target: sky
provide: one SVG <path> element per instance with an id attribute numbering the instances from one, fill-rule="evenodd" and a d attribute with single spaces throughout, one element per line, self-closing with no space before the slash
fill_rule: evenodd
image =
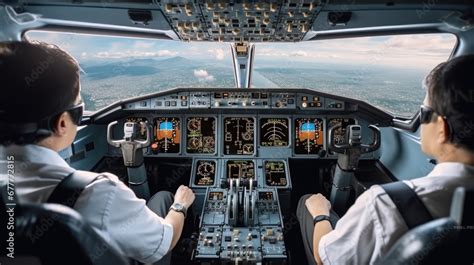
<path id="1" fill-rule="evenodd" d="M 455 35 L 445 34 L 419 34 L 417 35 L 402 35 L 328 40 L 294 43 L 256 43 L 255 67 L 279 64 L 288 65 L 287 62 L 318 63 L 385 65 L 388 66 L 429 70 L 441 62 L 447 60 L 456 43 Z M 189 59 L 206 60 L 231 66 L 231 56 L 229 43 L 193 42 L 188 42 L 100 36 L 51 32 L 31 31 L 26 35 L 30 39 L 39 40 L 57 45 L 69 52 L 80 62 L 114 60 L 136 58 L 168 58 L 176 56 L 181 56 Z M 204 73 L 195 73 L 199 75 Z"/>

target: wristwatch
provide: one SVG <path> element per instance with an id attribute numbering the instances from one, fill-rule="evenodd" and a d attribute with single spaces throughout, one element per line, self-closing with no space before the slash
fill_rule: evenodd
<path id="1" fill-rule="evenodd" d="M 330 222 L 331 224 L 330 217 L 326 215 L 319 215 L 313 218 L 313 225 L 317 225 L 315 224 L 321 221 L 326 220 Z"/>
<path id="2" fill-rule="evenodd" d="M 183 213 L 183 214 L 186 219 L 186 214 L 187 210 L 185 206 L 180 203 L 173 203 L 175 204 L 171 205 L 170 210 L 173 210 L 177 212 Z"/>

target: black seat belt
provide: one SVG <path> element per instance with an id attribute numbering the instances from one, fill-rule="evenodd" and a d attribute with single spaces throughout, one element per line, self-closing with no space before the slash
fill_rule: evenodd
<path id="1" fill-rule="evenodd" d="M 407 184 L 402 181 L 397 181 L 399 182 L 395 182 L 382 185 L 381 186 L 389 196 L 394 203 L 408 227 L 409 230 L 417 226 L 433 220 L 432 216 L 414 190 L 410 188 Z"/>
<path id="2" fill-rule="evenodd" d="M 82 171 L 77 170 L 69 175 L 60 182 L 56 187 L 48 199 L 47 203 L 55 203 L 64 205 L 73 208 L 77 200 L 82 192 L 86 186 L 94 181 L 99 178 L 102 174 L 92 172 Z"/>

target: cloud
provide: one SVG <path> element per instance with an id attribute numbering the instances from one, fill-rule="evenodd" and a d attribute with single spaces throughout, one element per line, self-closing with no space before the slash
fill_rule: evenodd
<path id="1" fill-rule="evenodd" d="M 220 48 L 221 49 L 209 49 L 208 52 L 212 54 L 217 60 L 223 60 L 225 56 L 225 54 L 224 50 Z"/>
<path id="2" fill-rule="evenodd" d="M 138 51 L 134 50 L 132 51 L 128 50 L 126 51 L 115 52 L 109 51 L 111 52 L 107 51 L 98 52 L 92 55 L 92 57 L 102 59 L 109 58 L 113 59 L 141 57 L 169 57 L 178 55 L 178 52 L 176 52 L 168 50 L 160 50 L 155 52 L 145 51 Z"/>
<path id="3" fill-rule="evenodd" d="M 290 56 L 301 57 L 307 57 L 308 55 L 308 53 L 304 51 L 298 50 L 300 51 L 295 51 L 290 53 Z"/>
<path id="4" fill-rule="evenodd" d="M 154 43 L 150 41 L 136 41 L 133 46 L 135 50 L 136 49 L 149 49 L 153 47 L 154 45 Z"/>
<path id="5" fill-rule="evenodd" d="M 209 74 L 206 70 L 201 69 L 197 69 L 195 70 L 194 71 L 194 75 L 200 82 L 207 81 L 214 81 L 214 76 L 210 75 Z"/>

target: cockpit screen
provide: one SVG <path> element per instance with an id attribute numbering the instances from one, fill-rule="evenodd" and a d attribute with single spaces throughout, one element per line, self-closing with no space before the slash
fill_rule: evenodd
<path id="1" fill-rule="evenodd" d="M 228 179 L 254 179 L 255 177 L 255 171 L 254 162 L 251 160 L 229 160 L 226 165 L 227 169 L 227 170 L 226 174 Z"/>
<path id="2" fill-rule="evenodd" d="M 146 140 L 147 136 L 146 125 L 147 127 L 148 122 L 146 118 L 140 117 L 129 117 L 125 119 L 125 122 L 133 122 L 139 124 L 140 128 L 138 132 L 138 137 L 137 135 L 138 140 Z"/>
<path id="3" fill-rule="evenodd" d="M 252 155 L 254 152 L 254 137 L 255 119 L 250 117 L 246 118 L 240 117 L 225 117 L 224 120 L 224 155 Z"/>
<path id="4" fill-rule="evenodd" d="M 214 117 L 188 117 L 187 120 L 187 145 L 186 149 L 188 154 L 189 153 L 212 154 L 215 153 L 216 148 L 215 146 L 216 144 L 215 137 L 216 139 L 215 126 L 216 121 Z"/>
<path id="5" fill-rule="evenodd" d="M 323 147 L 324 143 L 323 124 L 323 120 L 318 118 L 296 118 L 295 121 L 295 139 L 294 148 L 295 154 L 309 154 L 307 155 L 317 154 Z"/>
<path id="6" fill-rule="evenodd" d="M 327 128 L 328 134 L 330 128 L 337 125 L 341 125 L 341 127 L 340 127 L 334 131 L 334 140 L 333 138 L 334 143 L 339 145 L 342 144 L 346 143 L 346 137 L 345 139 L 346 131 L 346 127 L 349 125 L 353 125 L 355 124 L 355 120 L 351 118 L 332 118 L 330 119 L 329 119 Z"/>
<path id="7" fill-rule="evenodd" d="M 287 184 L 286 170 L 285 163 L 282 161 L 265 161 L 265 177 L 266 185 L 271 186 L 286 186 Z"/>
<path id="8" fill-rule="evenodd" d="M 163 117 L 154 119 L 154 143 L 158 145 L 158 153 L 179 153 L 180 147 L 180 119 L 175 117 Z"/>
<path id="9" fill-rule="evenodd" d="M 197 186 L 213 186 L 215 182 L 216 168 L 216 162 L 213 160 L 198 160 L 196 166 L 195 178 L 194 183 Z"/>
<path id="10" fill-rule="evenodd" d="M 281 147 L 288 146 L 289 138 L 289 122 L 287 118 L 260 118 L 260 146 L 267 147 Z"/>

